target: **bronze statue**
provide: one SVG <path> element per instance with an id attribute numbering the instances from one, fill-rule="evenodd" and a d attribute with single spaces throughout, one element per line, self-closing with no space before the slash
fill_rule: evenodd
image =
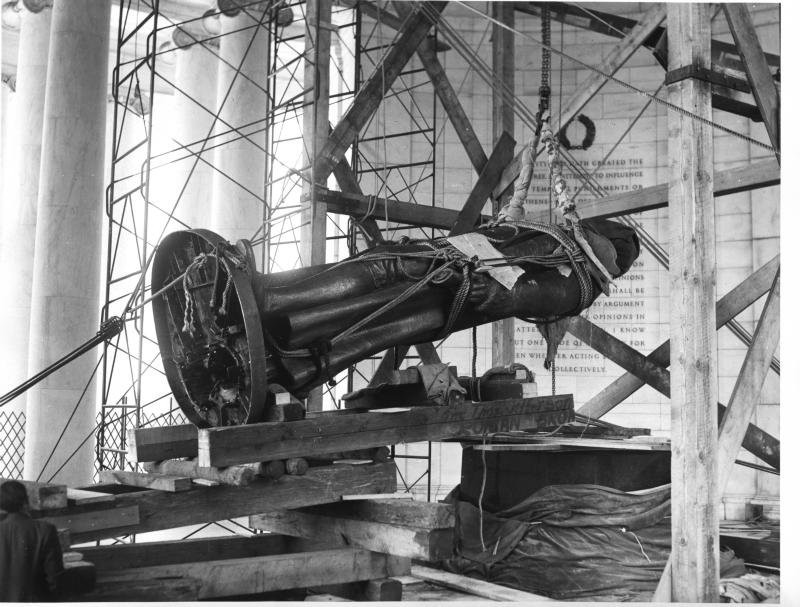
<path id="1" fill-rule="evenodd" d="M 493 222 L 468 234 L 465 241 L 495 252 L 481 256 L 464 253 L 463 244 L 445 238 L 382 244 L 341 262 L 272 274 L 257 274 L 247 241 L 232 245 L 209 230 L 193 230 L 171 233 L 160 245 L 154 260 L 152 285 L 155 322 L 165 371 L 179 404 L 192 422 L 200 426 L 233 425 L 268 420 L 277 385 L 300 397 L 354 363 L 396 345 L 420 343 L 443 338 L 452 332 L 508 317 L 518 317 L 544 323 L 582 312 L 605 290 L 606 276 L 618 277 L 629 269 L 640 252 L 634 230 L 610 220 L 588 220 L 580 223 L 593 251 L 586 256 L 568 228 L 522 221 Z"/>

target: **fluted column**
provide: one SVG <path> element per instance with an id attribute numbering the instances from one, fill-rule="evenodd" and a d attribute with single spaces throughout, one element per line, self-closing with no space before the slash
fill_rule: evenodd
<path id="1" fill-rule="evenodd" d="M 221 16 L 223 35 L 220 39 L 220 55 L 218 83 L 217 105 L 223 104 L 216 132 L 222 133 L 235 127 L 249 138 L 244 138 L 238 133 L 223 135 L 214 143 L 226 141 L 216 149 L 215 165 L 221 172 L 214 173 L 214 193 L 211 220 L 211 227 L 231 242 L 241 238 L 251 238 L 263 222 L 264 212 L 263 197 L 265 178 L 266 113 L 267 105 L 266 89 L 268 72 L 267 33 L 266 28 L 257 26 L 260 20 L 265 26 L 268 20 L 261 13 L 268 7 L 254 4 L 232 17 Z M 241 74 L 236 75 L 236 68 L 241 65 Z"/>
<path id="2" fill-rule="evenodd" d="M 101 242 L 101 223 L 103 215 L 103 176 L 106 99 L 108 82 L 109 26 L 111 0 L 56 0 L 53 7 L 45 103 L 32 290 L 29 373 L 37 372 L 96 333 L 99 321 Z M 28 396 L 25 465 L 25 478 L 49 479 L 94 428 L 97 400 L 94 387 L 90 385 L 78 407 L 74 409 L 97 361 L 97 353 L 92 351 L 32 388 Z M 90 480 L 93 469 L 93 439 L 89 439 L 54 479 L 60 482 L 79 485 Z M 48 466 L 42 470 L 73 410 L 74 415 Z"/>
<path id="3" fill-rule="evenodd" d="M 36 219 L 36 214 L 42 141 L 42 128 L 51 18 L 52 9 L 46 8 L 35 14 L 23 8 L 19 14 L 20 26 L 14 114 L 15 120 L 14 137 L 8 132 L 3 133 L 4 152 L 15 155 L 13 165 L 15 175 L 8 172 L 11 158 L 4 159 L 4 203 L 2 209 L 2 237 L 0 241 L 0 284 L 11 296 L 0 298 L 0 334 L 4 337 L 0 348 L 0 393 L 4 393 L 23 382 L 27 377 L 31 295 Z M 24 410 L 26 395 L 22 394 L 11 406 L 16 410 Z M 4 114 L 11 108 L 5 107 Z"/>

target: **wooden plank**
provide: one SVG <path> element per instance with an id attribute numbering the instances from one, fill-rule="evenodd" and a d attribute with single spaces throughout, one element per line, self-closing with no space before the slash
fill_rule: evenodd
<path id="1" fill-rule="evenodd" d="M 670 377 L 672 454 L 671 458 L 672 508 L 672 599 L 681 602 L 714 602 L 719 597 L 719 492 L 717 462 L 717 344 L 715 322 L 715 213 L 713 191 L 713 134 L 709 124 L 712 119 L 710 84 L 696 79 L 688 79 L 668 85 L 669 101 L 678 107 L 691 108 L 693 113 L 709 122 L 703 123 L 682 114 L 668 114 L 668 148 L 670 161 L 669 216 L 670 240 L 670 341 L 678 354 L 672 362 Z M 669 40 L 669 70 L 689 65 L 710 69 L 711 14 L 709 4 L 667 4 Z"/>
<path id="2" fill-rule="evenodd" d="M 389 556 L 358 548 L 343 548 L 299 553 L 235 559 L 161 565 L 105 573 L 103 580 L 124 582 L 146 580 L 158 577 L 194 578 L 201 581 L 198 596 L 199 600 L 314 586 L 327 581 L 340 583 L 388 577 L 406 572 L 408 568 Z"/>
<path id="3" fill-rule="evenodd" d="M 374 447 L 400 443 L 433 440 L 460 436 L 539 427 L 548 424 L 556 425 L 572 420 L 572 395 L 553 396 L 482 403 L 469 403 L 448 407 L 420 407 L 400 412 L 370 412 L 347 416 L 332 417 L 323 427 L 315 419 L 278 423 L 263 423 L 232 427 L 220 427 L 200 430 L 198 460 L 201 465 L 216 466 L 234 465 L 238 463 L 318 455 L 349 449 Z"/>
<path id="4" fill-rule="evenodd" d="M 334 129 L 323 148 L 319 152 L 316 162 L 315 173 L 315 181 L 322 183 L 339 162 L 358 134 L 378 107 L 381 101 L 417 48 L 427 36 L 429 28 L 436 23 L 430 21 L 428 14 L 439 16 L 447 2 L 422 2 L 405 22 L 395 42 L 385 55 L 383 59 L 360 89 L 348 111 Z"/>
<path id="5" fill-rule="evenodd" d="M 720 328 L 769 291 L 778 270 L 779 257 L 776 256 L 730 291 L 716 303 L 716 328 Z M 626 373 L 611 384 L 581 407 L 577 413 L 595 418 L 603 416 L 646 383 L 631 373 Z M 669 339 L 660 345 L 646 359 L 665 368 L 670 364 L 670 354 Z"/>
<path id="6" fill-rule="evenodd" d="M 67 491 L 67 487 L 63 485 L 54 484 L 15 479 L 0 478 L 0 485 L 9 480 L 14 480 L 22 484 L 25 488 L 27 495 L 29 508 L 36 511 L 62 508 L 66 507 L 68 502 Z"/>
<path id="7" fill-rule="evenodd" d="M 130 461 L 139 462 L 157 461 L 187 457 L 194 457 L 197 452 L 197 427 L 192 424 L 173 426 L 138 428 L 129 430 L 127 436 L 128 457 Z"/>
<path id="8" fill-rule="evenodd" d="M 776 150 L 780 149 L 779 104 L 779 98 L 777 89 L 755 29 L 746 5 L 741 3 L 723 3 L 722 6 L 735 42 L 743 61 L 748 80 L 772 145 Z"/>
<path id="9" fill-rule="evenodd" d="M 660 3 L 654 3 L 641 18 L 631 29 L 627 36 L 622 40 L 608 53 L 597 67 L 603 73 L 611 75 L 615 74 L 653 32 L 665 18 L 666 12 L 664 5 Z M 574 94 L 568 99 L 560 113 L 557 120 L 551 120 L 551 124 L 558 125 L 564 125 L 577 116 L 580 111 L 602 88 L 607 82 L 606 78 L 598 73 L 593 73 L 586 80 L 579 84 Z M 500 198 L 503 193 L 511 187 L 519 174 L 521 151 L 506 169 L 494 191 L 494 198 Z M 537 156 L 543 148 L 543 145 L 537 152 Z"/>
<path id="10" fill-rule="evenodd" d="M 586 201 L 580 203 L 579 211 L 582 218 L 611 218 L 666 207 L 668 203 L 669 184 L 663 183 L 632 192 L 611 195 Z M 780 184 L 780 168 L 775 160 L 770 159 L 740 167 L 714 172 L 714 196 L 723 197 L 727 195 Z M 543 211 L 531 216 L 534 221 L 548 221 L 548 213 Z"/>
<path id="11" fill-rule="evenodd" d="M 500 137 L 469 195 L 452 228 L 449 235 L 453 236 L 466 233 L 474 229 L 481 216 L 481 211 L 487 201 L 503 170 L 512 159 L 515 142 L 513 137 L 505 130 Z"/>
<path id="12" fill-rule="evenodd" d="M 537 439 L 533 442 L 518 444 L 478 444 L 473 446 L 474 450 L 483 451 L 533 451 L 542 450 L 541 447 L 577 447 L 585 449 L 609 449 L 637 451 L 667 451 L 671 449 L 668 441 L 656 442 L 645 442 L 633 440 L 596 439 L 588 438 L 564 438 L 554 437 Z"/>
<path id="13" fill-rule="evenodd" d="M 264 534 L 253 536 L 240 536 L 205 538 L 193 538 L 185 540 L 108 545 L 80 548 L 84 559 L 95 564 L 98 572 L 182 563 L 254 557 L 286 553 L 288 545 L 286 536 Z"/>
<path id="14" fill-rule="evenodd" d="M 68 505 L 86 505 L 88 504 L 114 502 L 115 496 L 111 494 L 72 488 L 67 488 L 67 493 Z"/>
<path id="15" fill-rule="evenodd" d="M 99 475 L 101 482 L 108 483 L 113 483 L 150 489 L 169 492 L 177 492 L 190 490 L 192 486 L 192 479 L 188 477 L 182 477 L 171 475 L 152 473 L 142 473 L 129 471 L 111 470 L 101 470 Z"/>
<path id="16" fill-rule="evenodd" d="M 101 575 L 92 591 L 79 597 L 80 602 L 133 602 L 156 601 L 160 602 L 175 601 L 198 601 L 201 581 L 192 578 L 156 577 L 152 579 L 133 580 L 127 581 L 117 580 L 105 581 Z"/>
<path id="17" fill-rule="evenodd" d="M 196 486 L 187 492 L 171 493 L 156 491 L 142 491 L 117 496 L 117 505 L 138 507 L 140 515 L 138 523 L 114 530 L 91 529 L 71 536 L 75 544 L 130 533 L 142 533 L 251 515 L 276 509 L 295 508 L 336 501 L 344 494 L 365 494 L 395 492 L 397 483 L 394 462 L 361 465 L 338 465 L 310 469 L 304 476 L 284 476 L 274 481 L 258 480 L 245 487 L 233 487 L 222 485 L 207 487 Z"/>
<path id="18" fill-rule="evenodd" d="M 547 597 L 487 582 L 477 579 L 419 565 L 412 565 L 411 573 L 414 577 L 476 596 L 495 601 L 522 602 L 549 602 L 553 600 Z"/>
<path id="19" fill-rule="evenodd" d="M 745 358 L 719 429 L 718 450 L 718 475 L 720 489 L 725 487 L 746 433 L 749 422 L 755 412 L 761 390 L 769 369 L 772 357 L 778 344 L 780 331 L 780 278 L 778 274 L 762 312 L 750 347 Z"/>
<path id="20" fill-rule="evenodd" d="M 69 530 L 71 542 L 74 544 L 83 543 L 82 537 L 86 534 L 99 534 L 99 537 L 115 537 L 121 528 L 126 528 L 140 523 L 139 508 L 133 504 L 120 504 L 113 508 L 92 510 L 74 511 L 67 509 L 56 514 L 39 517 L 40 519 L 51 523 L 59 529 Z"/>
<path id="21" fill-rule="evenodd" d="M 366 521 L 431 529 L 450 528 L 455 525 L 455 514 L 453 505 L 433 502 L 427 502 L 405 499 L 361 499 L 361 500 L 327 504 L 307 508 L 302 511 L 314 514 L 339 517 L 347 517 Z"/>
<path id="22" fill-rule="evenodd" d="M 453 556 L 454 528 L 429 529 L 319 514 L 302 510 L 282 510 L 251 516 L 249 520 L 249 526 L 272 533 L 309 538 L 334 545 L 357 545 L 376 552 L 429 561 L 438 561 Z"/>

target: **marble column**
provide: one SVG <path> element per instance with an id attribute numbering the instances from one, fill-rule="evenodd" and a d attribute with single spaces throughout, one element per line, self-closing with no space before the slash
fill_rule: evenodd
<path id="1" fill-rule="evenodd" d="M 173 95 L 174 111 L 174 138 L 179 144 L 190 148 L 182 154 L 189 157 L 176 163 L 171 170 L 176 196 L 180 195 L 181 189 L 186 186 L 176 210 L 177 218 L 192 227 L 208 227 L 211 205 L 214 169 L 208 164 L 214 160 L 213 141 L 208 143 L 199 161 L 190 152 L 199 153 L 203 144 L 190 145 L 208 137 L 217 107 L 217 86 L 219 45 L 217 41 L 196 42 L 203 39 L 204 34 L 197 31 L 186 33 L 178 28 L 173 38 L 178 49 L 175 53 L 175 85 L 177 89 Z"/>
<path id="2" fill-rule="evenodd" d="M 258 26 L 263 6 L 255 5 L 246 11 L 242 10 L 234 17 L 221 16 L 223 35 L 220 39 L 220 57 L 217 99 L 218 106 L 223 104 L 216 130 L 220 137 L 214 143 L 226 142 L 215 149 L 215 163 L 219 171 L 215 171 L 211 220 L 211 228 L 232 242 L 242 238 L 251 238 L 263 223 L 264 211 L 263 197 L 265 180 L 265 161 L 267 96 L 266 91 L 268 68 L 267 28 Z M 221 134 L 235 127 L 240 133 Z M 256 257 L 260 262 L 261 248 L 256 250 Z M 236 75 L 236 68 L 241 64 L 241 74 Z"/>
<path id="3" fill-rule="evenodd" d="M 3 371 L 0 381 L 0 393 L 4 393 L 23 382 L 28 376 L 28 350 L 32 277 L 36 223 L 36 213 L 42 140 L 42 128 L 51 18 L 51 10 L 47 8 L 38 13 L 32 13 L 25 9 L 20 10 L 20 27 L 14 115 L 18 128 L 13 128 L 14 136 L 4 131 L 2 138 L 6 154 L 14 156 L 13 169 L 9 157 L 4 158 L 2 222 L 2 237 L 0 241 L 0 283 L 10 296 L 0 300 L 0 333 L 3 337 L 3 343 L 0 347 L 0 367 Z M 15 410 L 24 410 L 27 395 L 23 394 L 8 406 Z M 4 120 L 10 108 L 4 107 Z"/>
<path id="4" fill-rule="evenodd" d="M 38 372 L 95 334 L 99 327 L 101 243 L 101 224 L 103 216 L 103 173 L 111 0 L 56 0 L 53 7 L 44 114 L 31 306 L 29 373 Z M 53 374 L 28 392 L 25 478 L 49 480 L 77 448 L 76 453 L 53 479 L 74 486 L 89 482 L 93 472 L 93 436 L 79 448 L 82 441 L 92 435 L 97 408 L 96 389 L 90 384 L 79 406 L 75 408 L 96 364 L 98 352 L 93 351 Z M 64 437 L 56 448 L 56 440 L 66 426 Z M 55 447 L 50 463 L 44 468 L 50 453 Z"/>

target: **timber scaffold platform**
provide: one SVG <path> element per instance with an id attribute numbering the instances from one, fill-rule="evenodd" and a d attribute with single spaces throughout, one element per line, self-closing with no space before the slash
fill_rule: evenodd
<path id="1" fill-rule="evenodd" d="M 571 394 L 441 406 L 420 406 L 401 411 L 349 409 L 308 414 L 304 420 L 204 429 L 189 425 L 131 430 L 128 437 L 129 461 L 141 464 L 145 471 L 101 470 L 100 483 L 80 488 L 27 482 L 34 517 L 52 522 L 61 532 L 66 550 L 79 552 L 72 559 L 93 566 L 97 581 L 92 592 L 75 595 L 78 600 L 188 600 L 241 597 L 276 598 L 279 592 L 309 592 L 309 600 L 322 600 L 329 595 L 352 600 L 399 600 L 403 587 L 420 583 L 421 577 L 413 577 L 411 561 L 433 564 L 453 555 L 454 513 L 450 505 L 412 501 L 397 494 L 396 470 L 386 445 L 411 442 L 483 437 L 499 432 L 536 431 L 557 427 L 575 419 Z M 249 528 L 269 532 L 263 535 L 81 547 L 88 542 L 249 516 Z M 498 587 L 480 589 L 484 598 L 505 597 L 513 590 Z M 424 578 L 426 583 L 455 588 L 456 582 Z M 461 592 L 475 593 L 466 579 Z M 524 593 L 527 600 L 543 598 Z"/>

